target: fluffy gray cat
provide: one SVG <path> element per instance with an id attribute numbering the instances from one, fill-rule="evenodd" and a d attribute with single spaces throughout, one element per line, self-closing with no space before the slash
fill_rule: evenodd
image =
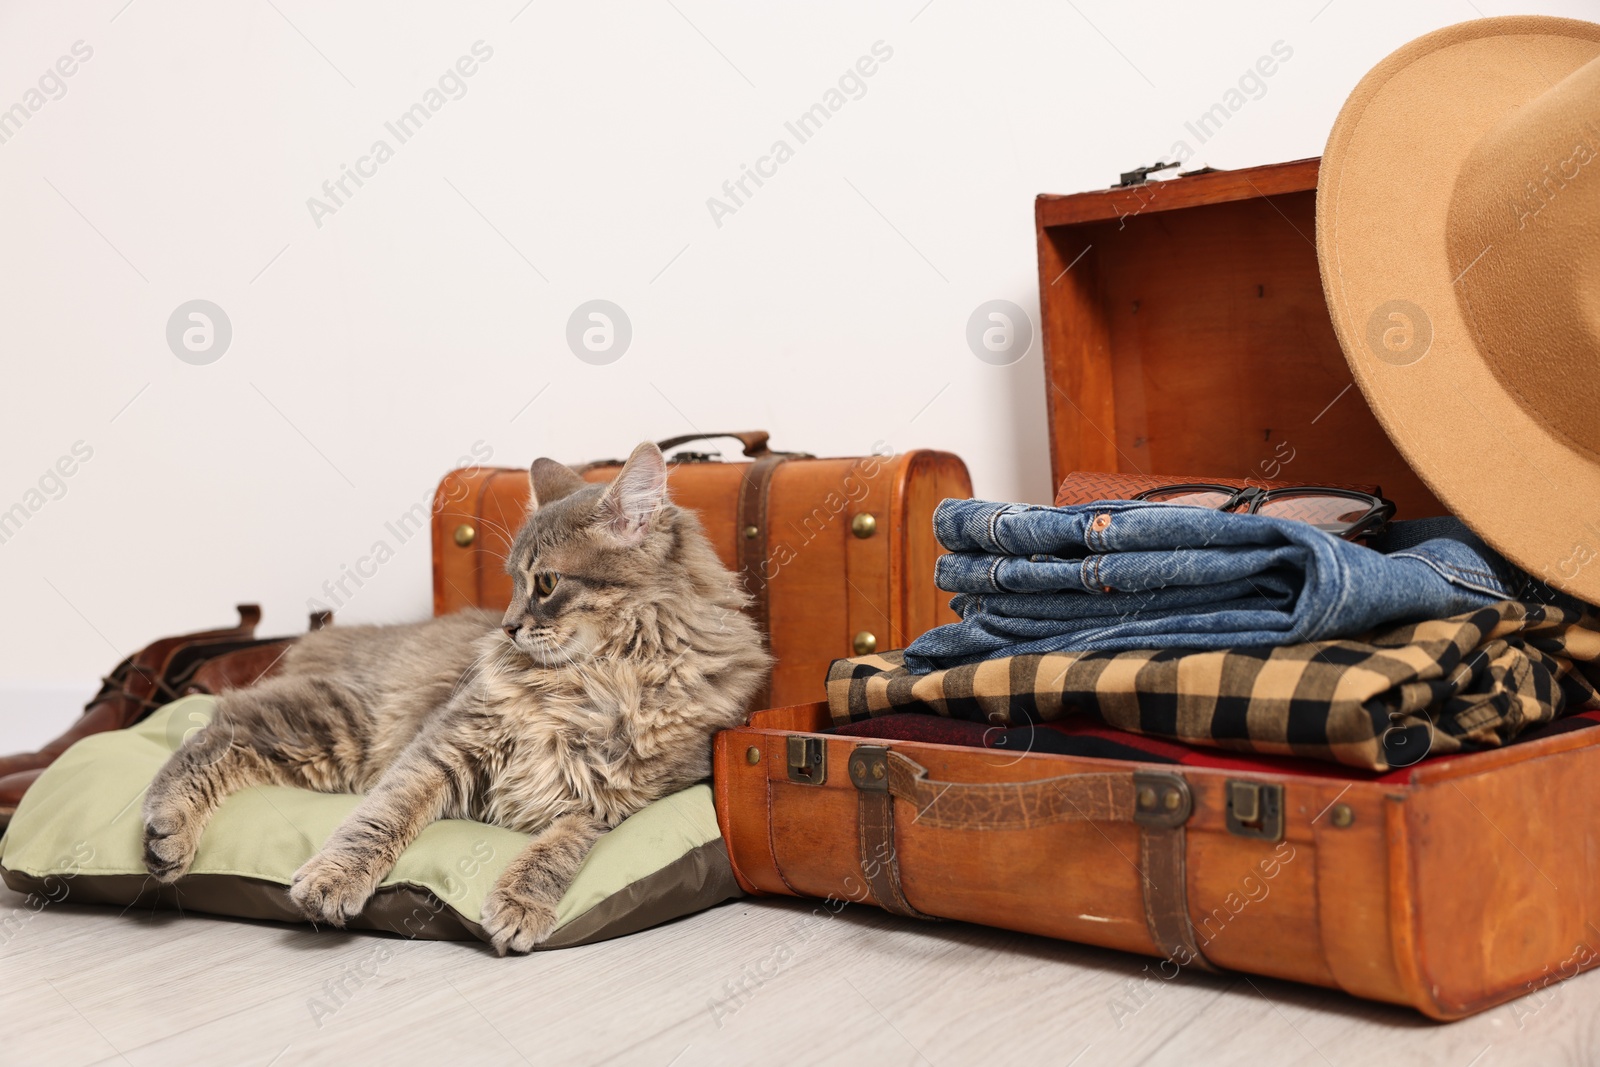
<path id="1" fill-rule="evenodd" d="M 716 556 L 694 516 L 667 501 L 664 457 L 654 445 L 642 444 L 609 486 L 592 485 L 558 462 L 542 458 L 532 464 L 529 513 L 506 560 L 515 592 L 502 620 L 475 611 L 409 625 L 331 628 L 309 634 L 290 648 L 282 672 L 258 686 L 221 695 L 210 724 L 191 736 L 154 779 L 144 805 L 144 863 L 158 880 L 172 882 L 188 871 L 206 823 L 226 795 L 261 782 L 367 796 L 294 877 L 289 896 L 309 919 L 340 926 L 357 915 L 403 851 L 429 823 L 441 818 L 475 819 L 533 835 L 485 900 L 481 922 L 499 953 L 528 951 L 554 931 L 557 904 L 598 836 L 651 802 L 710 775 L 710 735 L 740 722 L 771 666 L 758 631 L 742 610 L 748 599 Z"/>

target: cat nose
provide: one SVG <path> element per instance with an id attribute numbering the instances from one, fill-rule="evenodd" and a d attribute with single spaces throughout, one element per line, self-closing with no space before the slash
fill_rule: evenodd
<path id="1" fill-rule="evenodd" d="M 504 623 L 502 628 L 508 638 L 514 639 L 521 628 L 520 623 Z"/>

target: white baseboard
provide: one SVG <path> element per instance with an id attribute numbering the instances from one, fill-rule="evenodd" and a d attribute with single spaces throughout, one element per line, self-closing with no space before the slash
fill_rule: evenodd
<path id="1" fill-rule="evenodd" d="M 99 680 L 82 682 L 22 682 L 0 683 L 0 755 L 36 749 L 62 732 L 82 711 L 84 705 L 99 688 Z"/>

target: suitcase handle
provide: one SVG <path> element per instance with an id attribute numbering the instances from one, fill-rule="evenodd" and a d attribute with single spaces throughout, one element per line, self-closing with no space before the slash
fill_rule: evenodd
<path id="1" fill-rule="evenodd" d="M 1061 821 L 1133 822 L 1152 827 L 1182 827 L 1194 807 L 1191 792 L 1182 776 L 1165 772 L 1083 773 L 1030 781 L 981 783 L 948 782 L 931 779 L 926 769 L 899 751 L 867 748 L 886 755 L 886 792 L 917 807 L 916 824 L 939 828 L 974 830 L 1019 830 Z M 856 758 L 851 758 L 851 774 L 859 788 L 869 788 L 875 773 L 868 757 L 858 775 Z"/>
<path id="2" fill-rule="evenodd" d="M 771 451 L 768 446 L 769 432 L 762 430 L 697 433 L 675 436 L 655 443 L 662 452 L 696 441 L 720 438 L 731 438 L 739 440 L 743 446 L 743 456 L 754 459 L 766 455 Z"/>
<path id="3" fill-rule="evenodd" d="M 847 772 L 857 792 L 859 866 L 876 903 L 894 914 L 931 919 L 907 898 L 898 852 L 894 799 L 916 805 L 917 813 L 905 826 L 975 831 L 1026 830 L 1050 823 L 1072 821 L 1132 822 L 1139 827 L 1139 865 L 1146 923 L 1153 946 L 1180 966 L 1216 969 L 1202 954 L 1188 910 L 1185 823 L 1193 809 L 1193 797 L 1184 777 L 1170 772 L 1083 773 L 1025 782 L 947 782 L 931 779 L 925 767 L 899 752 L 882 745 L 861 745 L 851 750 Z"/>
<path id="4" fill-rule="evenodd" d="M 743 447 L 743 456 L 752 459 L 762 459 L 770 456 L 809 457 L 807 453 L 775 453 L 768 447 L 769 433 L 762 430 L 696 433 L 675 436 L 656 442 L 656 446 L 664 453 L 688 443 L 719 438 L 729 438 L 739 440 Z M 615 458 L 591 461 L 575 466 L 574 470 L 581 474 L 597 468 L 621 466 L 624 461 Z"/>

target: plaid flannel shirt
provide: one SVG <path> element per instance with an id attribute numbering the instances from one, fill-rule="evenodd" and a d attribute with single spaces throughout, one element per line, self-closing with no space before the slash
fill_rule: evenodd
<path id="1" fill-rule="evenodd" d="M 1508 600 L 1455 617 L 1387 628 L 1356 638 L 1257 648 L 1061 653 L 1003 657 L 915 676 L 903 666 L 900 651 L 834 661 L 826 686 L 832 717 L 839 723 L 903 711 L 923 711 L 1005 727 L 1048 721 L 1079 712 L 1094 715 L 1112 727 L 1188 743 L 1256 753 L 1308 757 L 1379 771 L 1407 766 L 1422 758 L 1503 745 L 1525 729 L 1587 707 L 1600 706 L 1600 614 Z"/>

